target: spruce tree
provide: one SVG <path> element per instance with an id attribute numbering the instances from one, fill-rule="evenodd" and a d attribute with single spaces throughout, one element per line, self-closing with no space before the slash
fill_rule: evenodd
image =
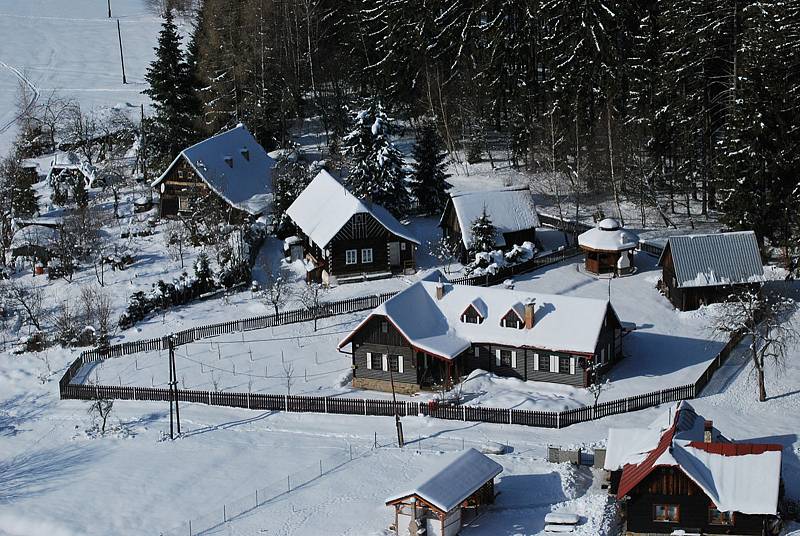
<path id="1" fill-rule="evenodd" d="M 184 148 L 192 143 L 196 137 L 193 126 L 197 106 L 193 89 L 194 84 L 181 49 L 181 40 L 171 10 L 166 9 L 159 37 L 155 60 L 150 65 L 145 76 L 150 87 L 143 92 L 152 99 L 156 114 L 149 124 L 148 137 L 149 146 L 161 160 L 171 160 Z"/>
<path id="2" fill-rule="evenodd" d="M 436 214 L 441 212 L 446 204 L 448 199 L 447 190 L 452 186 L 445 181 L 449 175 L 446 172 L 446 156 L 444 142 L 437 130 L 435 123 L 427 120 L 421 127 L 418 133 L 416 143 L 413 149 L 413 154 L 415 161 L 413 168 L 412 190 L 419 203 L 420 210 L 427 214 Z"/>
<path id="3" fill-rule="evenodd" d="M 284 213 L 311 181 L 311 177 L 308 166 L 303 162 L 291 155 L 281 155 L 278 159 L 272 176 L 273 180 L 274 202 L 274 212 L 279 227 L 288 217 Z"/>
<path id="4" fill-rule="evenodd" d="M 27 218 L 35 215 L 38 211 L 38 201 L 33 186 L 36 177 L 35 172 L 23 168 L 19 159 L 13 155 L 4 159 L 0 165 L 0 173 L 4 187 L 3 189 L 10 188 L 11 216 L 16 217 Z"/>
<path id="5" fill-rule="evenodd" d="M 347 184 L 351 192 L 359 198 L 368 199 L 385 208 L 397 217 L 402 217 L 407 214 L 409 206 L 409 195 L 405 185 L 406 173 L 401 153 L 390 139 L 392 128 L 390 120 L 379 104 L 358 112 L 355 117 L 354 128 L 343 140 L 343 153 L 347 160 L 350 172 L 347 178 Z"/>
<path id="6" fill-rule="evenodd" d="M 481 215 L 472 222 L 471 227 L 472 241 L 469 249 L 471 254 L 494 251 L 495 245 L 495 237 L 496 229 L 489 216 L 484 205 Z"/>

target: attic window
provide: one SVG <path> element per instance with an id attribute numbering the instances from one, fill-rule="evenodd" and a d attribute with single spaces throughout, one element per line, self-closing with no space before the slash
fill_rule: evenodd
<path id="1" fill-rule="evenodd" d="M 517 313 L 510 309 L 505 316 L 501 320 L 501 326 L 504 327 L 519 329 L 524 329 L 524 320 L 520 319 Z"/>
<path id="2" fill-rule="evenodd" d="M 224 156 L 225 163 L 231 168 L 233 168 L 233 157 L 231 156 L 226 156 L 225 158 Z"/>
<path id="3" fill-rule="evenodd" d="M 484 318 L 480 316 L 473 306 L 471 305 L 461 314 L 461 321 L 465 323 L 479 324 L 483 322 Z"/>
<path id="4" fill-rule="evenodd" d="M 240 150 L 240 151 L 245 160 L 248 161 L 250 160 L 250 153 L 248 148 L 245 147 Z"/>

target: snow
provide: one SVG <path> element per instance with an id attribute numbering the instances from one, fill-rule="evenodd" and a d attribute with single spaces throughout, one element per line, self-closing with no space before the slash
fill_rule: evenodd
<path id="1" fill-rule="evenodd" d="M 540 226 L 533 197 L 527 187 L 512 187 L 495 190 L 455 193 L 451 195 L 451 202 L 455 211 L 462 234 L 464 245 L 469 248 L 472 243 L 472 223 L 483 214 L 484 207 L 495 228 L 495 245 L 499 247 L 507 246 L 502 233 L 507 233 L 535 228 Z"/>
<path id="2" fill-rule="evenodd" d="M 545 516 L 545 522 L 555 524 L 571 524 L 573 525 L 578 523 L 580 518 L 577 514 L 565 513 L 550 513 Z"/>
<path id="3" fill-rule="evenodd" d="M 367 323 L 372 316 L 386 316 L 415 347 L 451 360 L 475 343 L 499 344 L 518 347 L 523 346 L 555 351 L 569 351 L 593 355 L 609 305 L 607 301 L 556 295 L 550 295 L 498 288 L 487 288 L 445 283 L 443 299 L 436 299 L 436 288 L 439 281 L 445 277 L 438 272 L 434 272 L 376 308 L 362 323 Z M 501 326 L 501 319 L 518 305 L 530 300 L 536 301 L 534 326 L 529 330 Z M 460 316 L 472 305 L 485 320 L 478 324 L 463 322 Z M 340 347 L 349 340 L 349 336 L 340 343 Z"/>
<path id="4" fill-rule="evenodd" d="M 13 236 L 10 246 L 11 250 L 31 245 L 47 247 L 58 237 L 58 231 L 53 228 L 41 225 L 29 225 L 16 231 Z"/>
<path id="5" fill-rule="evenodd" d="M 608 218 L 598 223 L 596 227 L 588 230 L 578 236 L 578 244 L 582 247 L 597 251 L 621 251 L 635 249 L 639 243 L 639 236 L 627 229 L 623 229 L 616 220 Z"/>
<path id="6" fill-rule="evenodd" d="M 442 456 L 437 466 L 427 471 L 420 480 L 416 481 L 403 491 L 393 494 L 386 499 L 387 504 L 394 501 L 415 495 L 425 500 L 445 512 L 453 510 L 483 485 L 502 472 L 503 467 L 472 447 L 460 453 Z"/>
<path id="7" fill-rule="evenodd" d="M 409 241 L 419 244 L 419 240 L 412 234 L 408 228 L 396 220 L 390 213 L 380 206 L 360 200 L 353 195 L 327 171 L 322 170 L 303 191 L 287 210 L 288 215 L 315 244 L 324 249 L 332 239 L 355 214 L 370 214 L 390 232 Z"/>
<path id="8" fill-rule="evenodd" d="M 253 215 L 259 215 L 269 211 L 272 203 L 272 172 L 276 163 L 264 150 L 242 124 L 237 127 L 209 138 L 183 150 L 158 179 L 151 184 L 156 189 L 174 166 L 183 159 L 187 161 L 208 186 L 220 196 L 234 206 Z"/>

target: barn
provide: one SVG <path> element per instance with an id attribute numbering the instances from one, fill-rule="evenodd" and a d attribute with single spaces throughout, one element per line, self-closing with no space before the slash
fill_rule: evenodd
<path id="1" fill-rule="evenodd" d="M 473 448 L 461 452 L 444 454 L 436 466 L 423 475 L 408 488 L 387 498 L 386 504 L 393 507 L 395 511 L 395 531 L 398 536 L 416 536 L 420 534 L 447 536 L 456 536 L 464 524 L 475 518 L 485 506 L 494 503 L 494 478 L 502 472 L 502 466 Z"/>
<path id="2" fill-rule="evenodd" d="M 541 225 L 532 195 L 527 185 L 493 190 L 479 191 L 451 194 L 440 220 L 440 226 L 443 230 L 443 235 L 457 242 L 460 246 L 462 260 L 466 260 L 468 250 L 472 245 L 472 237 L 471 224 L 482 215 L 484 207 L 496 230 L 494 241 L 496 249 L 507 250 L 515 245 L 522 245 L 525 241 L 534 243 L 536 228 Z"/>
<path id="3" fill-rule="evenodd" d="M 410 393 L 442 387 L 448 388 L 475 369 L 488 370 L 498 375 L 584 387 L 622 358 L 621 324 L 611 304 L 605 300 L 530 293 L 502 288 L 468 286 L 448 283 L 440 272 L 435 271 L 376 308 L 338 344 L 340 349 L 350 345 L 352 357 L 353 387 L 389 391 L 393 385 L 398 392 Z"/>
<path id="4" fill-rule="evenodd" d="M 401 223 L 384 208 L 366 200 L 358 199 L 327 171 L 323 170 L 309 184 L 287 210 L 287 214 L 302 236 L 306 266 L 311 280 L 319 280 L 331 284 L 389 277 L 396 273 L 410 273 L 416 269 L 416 250 L 420 243 L 407 227 Z"/>
<path id="5" fill-rule="evenodd" d="M 698 415 L 690 404 L 683 401 L 647 429 L 610 429 L 604 468 L 612 473 L 610 492 L 622 502 L 626 536 L 638 536 L 660 534 L 701 534 L 772 535 L 781 492 L 782 445 L 733 441 L 726 438 L 713 426 L 713 422 Z"/>
<path id="6" fill-rule="evenodd" d="M 234 222 L 270 213 L 272 201 L 272 173 L 276 163 L 257 142 L 245 127 L 241 125 L 200 142 L 182 151 L 156 180 L 152 182 L 152 187 L 160 193 L 159 212 L 161 218 L 175 218 L 193 213 L 193 204 L 210 193 L 229 207 L 229 221 Z"/>
<path id="7" fill-rule="evenodd" d="M 662 267 L 662 277 L 660 287 L 666 296 L 675 307 L 682 311 L 693 310 L 703 305 L 724 301 L 733 293 L 756 289 L 765 281 L 763 267 L 755 234 L 751 231 L 675 236 L 670 237 L 658 261 L 658 265 Z"/>

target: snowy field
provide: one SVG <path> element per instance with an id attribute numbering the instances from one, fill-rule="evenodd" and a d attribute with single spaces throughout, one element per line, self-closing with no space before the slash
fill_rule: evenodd
<path id="1" fill-rule="evenodd" d="M 621 321 L 634 323 L 637 329 L 623 338 L 623 350 L 627 358 L 613 368 L 608 376 L 610 383 L 600 400 L 610 400 L 693 383 L 724 344 L 712 338 L 705 310 L 684 313 L 676 311 L 654 287 L 660 273 L 652 256 L 641 253 L 636 255 L 637 272 L 631 276 L 611 280 L 598 278 L 582 272 L 581 257 L 516 277 L 516 289 L 603 299 L 610 295 Z M 188 389 L 286 394 L 289 375 L 292 394 L 335 396 L 382 397 L 386 394 L 352 389 L 350 385 L 350 356 L 337 351 L 336 344 L 366 316 L 367 311 L 320 319 L 317 333 L 310 322 L 223 336 L 183 346 L 176 351 L 177 378 L 181 385 Z M 528 382 L 477 371 L 460 387 L 467 404 L 496 407 L 558 411 L 589 404 L 592 396 L 584 389 L 541 382 Z M 109 360 L 84 367 L 78 380 L 106 385 L 165 387 L 168 377 L 166 353 L 153 352 Z M 224 309 L 216 316 L 203 315 L 204 322 L 231 320 L 230 310 Z M 425 399 L 435 394 L 419 395 Z M 169 332 L 164 328 L 157 336 Z"/>
<path id="2" fill-rule="evenodd" d="M 149 101 L 141 92 L 145 87 L 144 77 L 147 67 L 154 56 L 153 50 L 160 27 L 159 2 L 148 0 L 115 0 L 111 1 L 113 18 L 107 18 L 107 3 L 100 0 L 6 0 L 0 4 L 0 33 L 3 37 L 3 45 L 0 51 L 0 154 L 6 153 L 14 136 L 13 123 L 17 113 L 16 95 L 19 82 L 29 84 L 41 100 L 54 91 L 60 96 L 77 100 L 86 111 L 99 107 L 128 103 L 136 107 Z M 116 19 L 120 20 L 127 84 L 122 83 Z"/>

